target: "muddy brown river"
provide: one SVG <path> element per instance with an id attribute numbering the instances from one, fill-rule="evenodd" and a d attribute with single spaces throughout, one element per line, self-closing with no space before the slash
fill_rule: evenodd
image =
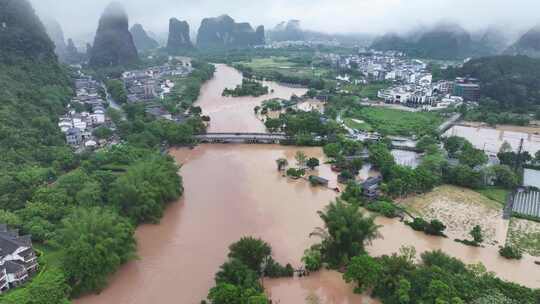
<path id="1" fill-rule="evenodd" d="M 317 212 L 335 198 L 336 193 L 330 190 L 311 187 L 306 181 L 291 181 L 276 170 L 275 159 L 285 157 L 293 164 L 295 151 L 302 150 L 309 156 L 325 159 L 320 148 L 303 148 L 272 145 L 202 145 L 192 150 L 174 148 L 170 152 L 182 166 L 180 172 L 184 179 L 185 193 L 181 200 L 170 205 L 159 225 L 142 225 L 136 231 L 139 258 L 124 265 L 110 280 L 109 286 L 100 294 L 88 296 L 73 302 L 77 304 L 199 304 L 213 285 L 213 275 L 225 260 L 229 245 L 243 236 L 249 235 L 261 237 L 272 245 L 275 258 L 282 263 L 289 262 L 298 267 L 303 251 L 317 240 L 307 237 L 313 228 L 322 225 Z M 395 220 L 379 218 L 383 239 L 376 240 L 368 250 L 374 255 L 395 253 L 402 245 L 414 245 L 419 253 L 426 250 L 441 249 L 469 263 L 480 262 L 503 278 L 533 287 L 540 287 L 540 267 L 535 266 L 530 256 L 520 261 L 509 261 L 499 258 L 496 247 L 476 248 L 464 246 L 447 239 L 429 237 L 414 231 Z M 212 119 L 210 131 L 234 132 L 243 131 L 256 132 L 265 130 L 253 113 L 253 107 L 270 96 L 255 98 L 221 98 L 222 89 L 240 83 L 241 75 L 229 67 L 218 65 L 215 78 L 205 85 L 198 103 Z M 367 297 L 353 294 L 351 287 L 343 282 L 339 273 L 324 271 L 305 278 L 265 280 L 264 284 L 274 303 L 330 303 L 334 304 L 379 303 Z M 270 83 L 275 92 L 270 97 L 289 97 L 293 94 L 301 95 L 306 90 L 289 88 Z M 336 185 L 336 176 L 327 165 L 322 165 L 316 173 L 331 180 L 331 187 Z"/>

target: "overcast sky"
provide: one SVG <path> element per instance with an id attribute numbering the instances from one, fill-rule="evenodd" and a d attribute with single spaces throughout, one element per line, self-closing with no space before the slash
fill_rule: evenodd
<path id="1" fill-rule="evenodd" d="M 124 4 L 130 17 L 130 24 L 141 23 L 146 28 L 155 32 L 167 32 L 168 18 L 175 17 L 189 22 L 192 30 L 196 30 L 202 18 L 227 14 L 239 21 L 245 21 L 257 25 L 262 24 L 269 28 L 284 20 L 293 19 L 301 19 L 303 28 L 327 32 L 346 32 L 379 33 L 389 31 L 404 31 L 409 29 L 432 24 L 442 20 L 458 22 L 468 29 L 473 30 L 484 28 L 490 25 L 496 25 L 505 29 L 522 30 L 540 22 L 540 0 L 117 0 Z M 93 34 L 96 29 L 99 16 L 110 0 L 31 0 L 39 15 L 50 15 L 61 23 L 67 38 Z"/>

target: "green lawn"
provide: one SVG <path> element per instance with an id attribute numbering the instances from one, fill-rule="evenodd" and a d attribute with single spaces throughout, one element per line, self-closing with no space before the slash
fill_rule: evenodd
<path id="1" fill-rule="evenodd" d="M 504 206 L 505 204 L 506 206 L 506 198 L 509 192 L 508 190 L 495 187 L 489 187 L 485 189 L 475 190 L 479 193 L 490 199 L 499 203 Z"/>
<path id="2" fill-rule="evenodd" d="M 387 88 L 391 85 L 390 84 L 384 83 L 370 83 L 372 84 L 360 85 L 356 85 L 352 84 L 344 86 L 343 89 L 351 93 L 352 94 L 359 96 L 361 98 L 367 98 L 371 100 L 376 100 L 380 99 L 377 96 L 379 91 Z"/>
<path id="3" fill-rule="evenodd" d="M 348 111 L 348 112 L 345 118 L 353 118 L 365 121 L 366 124 L 370 126 L 375 130 L 385 135 L 398 135 L 403 136 L 418 135 L 422 135 L 434 130 L 443 122 L 443 118 L 439 114 L 432 112 L 411 112 L 387 108 L 367 107 L 363 107 Z"/>
<path id="4" fill-rule="evenodd" d="M 286 76 L 293 76 L 303 78 L 316 78 L 324 76 L 325 74 L 329 72 L 327 69 L 317 68 L 312 69 L 311 66 L 306 66 L 293 62 L 289 61 L 287 57 L 267 57 L 265 58 L 255 58 L 250 61 L 238 62 L 240 64 L 252 68 L 256 74 L 269 75 L 274 72 L 278 72 Z"/>

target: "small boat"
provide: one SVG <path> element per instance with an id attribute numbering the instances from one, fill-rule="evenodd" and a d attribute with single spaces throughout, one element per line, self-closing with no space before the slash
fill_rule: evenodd
<path id="1" fill-rule="evenodd" d="M 540 261 L 536 261 L 534 262 L 535 264 L 540 266 Z"/>

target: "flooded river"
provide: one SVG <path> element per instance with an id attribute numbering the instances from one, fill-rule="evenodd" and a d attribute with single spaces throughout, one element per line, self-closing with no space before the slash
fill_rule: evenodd
<path id="1" fill-rule="evenodd" d="M 159 225 L 142 225 L 136 232 L 139 259 L 127 263 L 111 278 L 109 286 L 99 295 L 88 296 L 75 301 L 76 304 L 199 304 L 212 286 L 214 274 L 225 260 L 229 245 L 243 236 L 250 235 L 261 237 L 272 245 L 275 257 L 278 261 L 299 266 L 303 251 L 318 240 L 307 237 L 314 228 L 322 225 L 317 212 L 335 198 L 336 193 L 331 190 L 311 187 L 305 180 L 292 181 L 284 177 L 276 170 L 276 158 L 285 157 L 293 164 L 296 151 L 301 150 L 311 157 L 325 158 L 320 148 L 302 148 L 273 145 L 201 145 L 192 150 L 174 149 L 169 152 L 182 167 L 180 172 L 184 179 L 185 193 L 181 200 L 170 205 Z M 368 251 L 377 255 L 394 253 L 403 245 L 414 245 L 418 251 L 441 249 L 470 263 L 482 261 L 490 271 L 494 271 L 501 277 L 534 287 L 540 287 L 540 267 L 534 265 L 532 259 L 527 257 L 520 261 L 511 262 L 499 258 L 496 247 L 484 248 L 467 247 L 448 239 L 429 237 L 412 230 L 396 220 L 379 218 L 383 238 L 375 241 Z M 325 271 L 306 278 L 264 280 L 265 288 L 276 304 L 327 303 L 334 304 L 379 303 L 369 298 L 353 294 L 351 287 L 343 282 L 341 275 L 335 272 Z M 253 114 L 252 108 L 263 98 L 253 100 L 249 98 L 230 99 L 221 97 L 223 87 L 236 85 L 242 78 L 234 69 L 219 65 L 215 78 L 204 87 L 199 103 L 212 119 L 211 131 L 260 131 L 265 131 L 260 122 Z M 323 164 L 315 174 L 332 180 L 330 186 L 336 186 L 336 174 Z M 284 95 L 302 92 L 272 84 L 276 94 Z"/>
<path id="2" fill-rule="evenodd" d="M 262 101 L 273 98 L 283 98 L 288 99 L 294 94 L 298 96 L 304 95 L 307 91 L 306 89 L 289 87 L 280 85 L 274 82 L 263 82 L 273 92 L 267 95 L 256 97 L 245 97 L 235 98 L 222 96 L 223 88 L 233 88 L 242 82 L 242 76 L 237 70 L 225 65 L 216 65 L 217 71 L 214 78 L 202 86 L 200 98 L 197 104 L 202 107 L 204 114 L 211 116 L 211 123 L 208 132 L 266 132 L 266 129 L 254 112 L 254 106 L 260 106 Z"/>

